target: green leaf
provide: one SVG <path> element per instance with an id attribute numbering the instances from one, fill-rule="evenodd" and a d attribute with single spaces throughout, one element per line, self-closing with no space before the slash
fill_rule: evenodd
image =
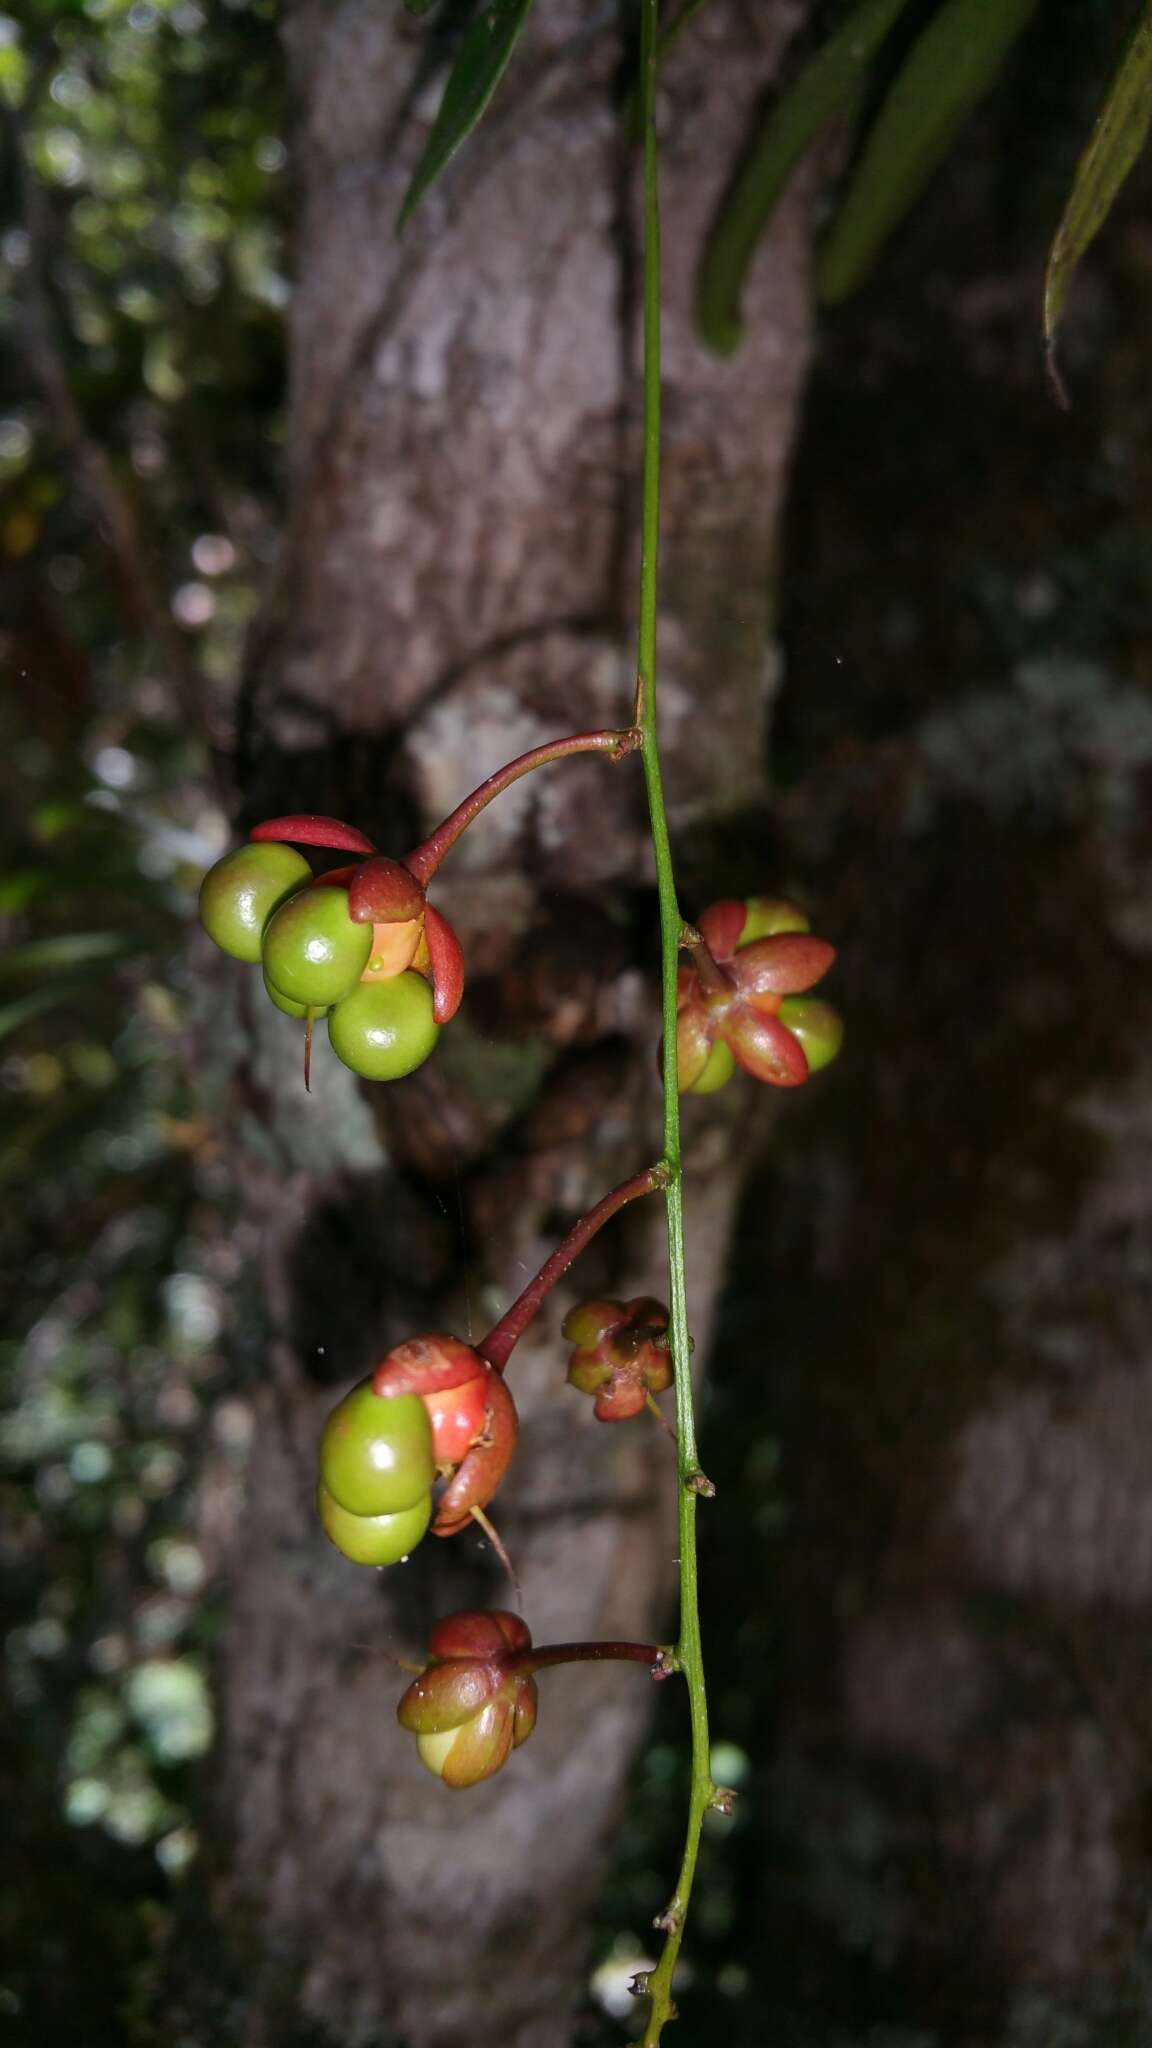
<path id="1" fill-rule="evenodd" d="M 433 127 L 399 213 L 398 229 L 402 231 L 422 198 L 462 145 L 484 113 L 505 70 L 526 21 L 533 0 L 494 0 L 467 30 L 447 83 Z"/>
<path id="2" fill-rule="evenodd" d="M 132 941 L 122 934 L 107 932 L 52 935 L 8 950 L 0 959 L 0 977 L 49 969 L 71 968 L 101 961 L 110 962 L 133 950 Z"/>
<path id="3" fill-rule="evenodd" d="M 1152 20 L 1146 15 L 1138 25 L 1108 93 L 1088 145 L 1082 155 L 1048 259 L 1044 299 L 1044 332 L 1050 376 L 1061 402 L 1068 402 L 1055 360 L 1055 342 L 1069 286 L 1084 253 L 1106 219 L 1117 194 L 1145 144 L 1152 119 Z"/>
<path id="4" fill-rule="evenodd" d="M 876 116 L 843 204 L 824 249 L 818 271 L 819 294 L 827 303 L 842 300 L 860 283 L 886 239 L 909 210 L 976 104 L 989 88 L 1036 7 L 1039 0 L 945 0 L 912 48 Z"/>
<path id="5" fill-rule="evenodd" d="M 704 341 L 718 354 L 734 353 L 742 338 L 742 297 L 747 274 L 770 218 L 796 164 L 824 126 L 849 105 L 874 54 L 902 10 L 907 0 L 865 0 L 807 65 L 782 99 L 775 105 L 724 200 L 709 237 L 697 284 L 697 321 Z"/>
<path id="6" fill-rule="evenodd" d="M 21 996 L 0 1007 L 0 1039 L 5 1038 L 32 1018 L 73 997 L 81 998 L 84 988 L 83 982 L 75 978 L 67 978 Z"/>

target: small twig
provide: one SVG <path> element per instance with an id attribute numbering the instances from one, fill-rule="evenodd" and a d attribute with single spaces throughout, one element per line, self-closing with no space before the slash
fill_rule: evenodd
<path id="1" fill-rule="evenodd" d="M 504 1568 L 514 1589 L 518 1604 L 522 1599 L 522 1590 L 518 1576 L 512 1564 L 508 1551 L 493 1524 L 482 1508 L 474 1504 L 470 1510 L 471 1515 L 483 1532 Z"/>

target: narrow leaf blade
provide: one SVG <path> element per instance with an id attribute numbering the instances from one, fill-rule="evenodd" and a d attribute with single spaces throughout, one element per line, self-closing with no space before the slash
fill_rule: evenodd
<path id="1" fill-rule="evenodd" d="M 1152 120 L 1152 19 L 1146 14 L 1139 23 L 1111 85 L 1088 146 L 1083 153 L 1050 252 L 1046 271 L 1043 320 L 1049 371 L 1055 389 L 1062 402 L 1068 402 L 1055 360 L 1056 337 L 1071 280 L 1084 254 L 1104 222 L 1119 191 L 1145 145 Z"/>
<path id="2" fill-rule="evenodd" d="M 914 45 L 878 112 L 843 204 L 824 249 L 817 281 L 824 302 L 840 302 L 858 286 L 888 237 L 913 204 L 967 118 L 994 81 L 1012 47 L 1036 9 L 1039 0 L 945 0 Z"/>
<path id="3" fill-rule="evenodd" d="M 531 8 L 532 0 L 493 0 L 467 31 L 449 76 L 433 127 L 408 189 L 397 221 L 401 232 L 422 199 L 481 119 L 507 66 Z"/>
<path id="4" fill-rule="evenodd" d="M 723 202 L 707 244 L 697 285 L 697 321 L 704 342 L 718 354 L 734 353 L 742 337 L 742 299 L 747 273 L 778 201 L 797 163 L 823 127 L 852 101 L 872 57 L 905 6 L 907 0 L 864 0 L 801 72 L 790 89 L 774 107 Z"/>

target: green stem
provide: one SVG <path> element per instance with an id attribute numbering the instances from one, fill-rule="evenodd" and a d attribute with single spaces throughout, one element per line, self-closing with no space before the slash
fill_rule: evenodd
<path id="1" fill-rule="evenodd" d="M 654 2048 L 674 2010 L 671 1992 L 697 1862 L 703 1818 L 715 1794 L 710 1771 L 706 1693 L 699 1622 L 695 1525 L 699 1479 L 687 1317 L 677 1059 L 677 978 L 683 920 L 678 905 L 663 790 L 656 717 L 657 590 L 660 493 L 661 333 L 661 271 L 655 102 L 658 59 L 658 0 L 642 0 L 640 103 L 644 159 L 643 420 L 643 493 L 637 708 L 658 890 L 662 948 L 663 1120 L 670 1305 L 669 1339 L 674 1369 L 677 1431 L 680 1616 L 676 1658 L 687 1682 L 690 1704 L 692 1765 L 689 1811 L 682 1861 L 674 1895 L 661 1922 L 667 1931 L 663 1953 L 645 1988 L 651 2001 L 643 2048 Z"/>

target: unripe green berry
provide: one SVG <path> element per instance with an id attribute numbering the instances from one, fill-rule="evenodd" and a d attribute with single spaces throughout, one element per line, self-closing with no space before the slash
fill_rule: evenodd
<path id="1" fill-rule="evenodd" d="M 731 1050 L 723 1040 L 717 1040 L 713 1045 L 703 1069 L 684 1091 L 704 1095 L 717 1092 L 729 1082 L 735 1069 L 735 1063 Z"/>
<path id="2" fill-rule="evenodd" d="M 334 1545 L 353 1563 L 375 1566 L 386 1566 L 397 1562 L 410 1553 L 425 1535 L 431 1518 L 433 1503 L 431 1493 L 426 1494 L 411 1507 L 394 1513 L 371 1516 L 353 1514 L 342 1507 L 321 1483 L 317 1496 L 318 1511 L 323 1528 Z"/>
<path id="3" fill-rule="evenodd" d="M 440 1032 L 433 1015 L 433 992 L 422 976 L 410 970 L 382 982 L 361 984 L 335 1005 L 328 1018 L 329 1038 L 335 1053 L 352 1071 L 368 1079 L 382 1081 L 398 1079 L 420 1066 L 433 1050 Z"/>
<path id="4" fill-rule="evenodd" d="M 269 842 L 246 844 L 217 862 L 204 877 L 199 894 L 199 915 L 201 923 L 216 945 L 229 955 L 251 965 L 260 960 L 262 935 L 273 911 L 312 880 L 308 862 L 293 847 Z"/>
<path id="5" fill-rule="evenodd" d="M 800 1042 L 807 1059 L 810 1072 L 818 1072 L 832 1062 L 840 1051 L 843 1039 L 843 1022 L 836 1008 L 819 998 L 797 996 L 785 998 L 780 1004 L 779 1021 L 787 1027 Z"/>
<path id="6" fill-rule="evenodd" d="M 372 925 L 354 923 L 348 913 L 348 894 L 346 888 L 319 883 L 295 894 L 276 911 L 266 927 L 261 954 L 267 979 L 282 996 L 306 1006 L 320 1007 L 336 1003 L 358 982 L 372 948 Z"/>
<path id="7" fill-rule="evenodd" d="M 329 1415 L 320 1443 L 320 1481 L 339 1507 L 361 1518 L 391 1515 L 416 1506 L 431 1489 L 435 1475 L 431 1423 L 423 1401 L 413 1394 L 388 1397 L 375 1394 L 367 1378 L 352 1389 Z"/>
<path id="8" fill-rule="evenodd" d="M 265 991 L 273 1005 L 286 1015 L 298 1019 L 306 1018 L 310 1009 L 314 1020 L 327 1016 L 327 1006 L 306 1005 L 286 996 L 272 984 L 265 969 L 263 979 Z"/>
<path id="9" fill-rule="evenodd" d="M 758 896 L 745 899 L 747 916 L 737 944 L 739 950 L 761 938 L 785 933 L 810 931 L 810 922 L 806 914 L 788 900 Z"/>

